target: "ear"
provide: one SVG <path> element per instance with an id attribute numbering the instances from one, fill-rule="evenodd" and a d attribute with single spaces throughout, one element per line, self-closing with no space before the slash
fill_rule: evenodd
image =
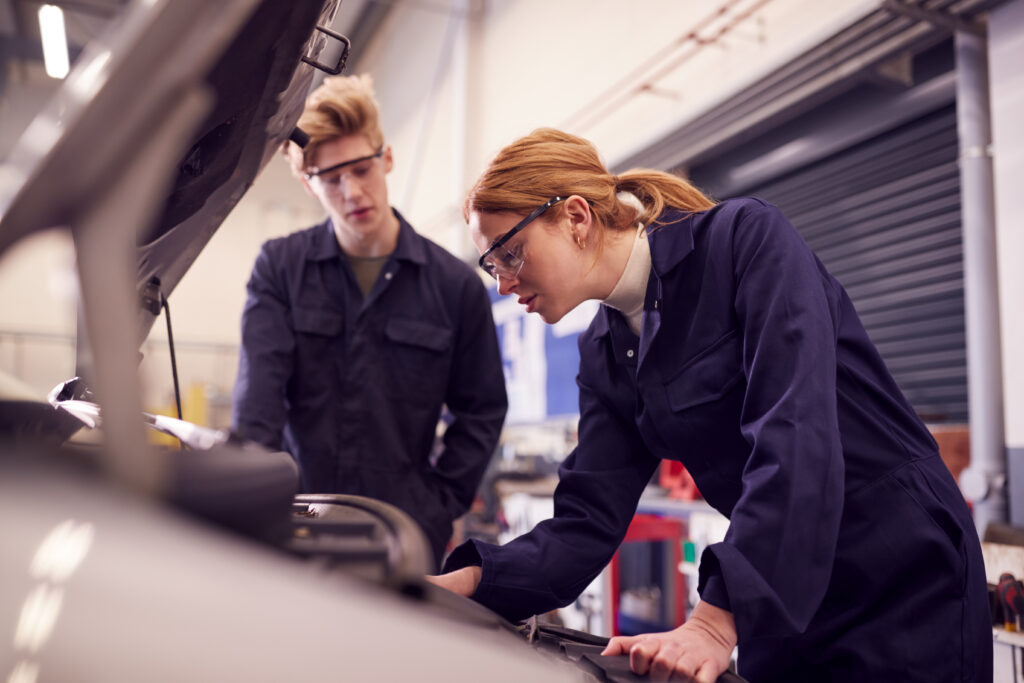
<path id="1" fill-rule="evenodd" d="M 587 201 L 578 195 L 571 195 L 564 203 L 564 213 L 569 219 L 571 232 L 574 237 L 578 235 L 580 239 L 585 242 L 595 228 L 593 214 Z"/>
<path id="2" fill-rule="evenodd" d="M 384 169 L 385 173 L 389 173 L 392 169 L 394 164 L 393 159 L 392 147 L 388 144 L 384 151 L 383 159 L 384 165 Z"/>

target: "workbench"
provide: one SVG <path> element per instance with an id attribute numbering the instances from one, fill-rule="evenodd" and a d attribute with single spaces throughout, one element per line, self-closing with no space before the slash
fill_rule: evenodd
<path id="1" fill-rule="evenodd" d="M 1024 633 L 1018 632 L 1010 632 L 1001 627 L 993 627 L 993 640 L 994 660 L 993 679 L 994 683 L 1024 683 Z"/>

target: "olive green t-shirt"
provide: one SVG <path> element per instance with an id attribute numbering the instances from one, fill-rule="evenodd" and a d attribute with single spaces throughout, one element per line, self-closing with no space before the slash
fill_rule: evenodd
<path id="1" fill-rule="evenodd" d="M 347 254 L 345 254 L 346 259 L 348 260 L 364 298 L 368 295 L 374 284 L 389 255 L 374 257 L 358 257 Z"/>

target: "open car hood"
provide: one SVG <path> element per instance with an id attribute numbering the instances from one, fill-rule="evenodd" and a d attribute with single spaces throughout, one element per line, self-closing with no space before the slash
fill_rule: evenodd
<path id="1" fill-rule="evenodd" d="M 121 214 L 106 229 L 126 234 L 131 245 L 136 291 L 155 279 L 162 294 L 167 297 L 281 143 L 289 137 L 302 110 L 315 70 L 310 64 L 329 46 L 330 35 L 315 28 L 330 24 L 341 0 L 203 2 L 194 0 L 132 3 L 102 39 L 88 45 L 55 98 L 35 119 L 13 149 L 0 174 L 0 253 L 28 233 L 56 226 L 68 226 L 77 236 L 116 183 L 126 182 L 149 200 L 138 216 Z M 138 344 L 145 339 L 156 315 L 144 309 L 132 336 Z M 155 172 L 137 170 L 139 155 L 158 156 Z M 127 177 L 130 171 L 154 176 L 148 180 Z"/>
<path id="2" fill-rule="evenodd" d="M 160 300 L 168 296 L 282 142 L 292 134 L 314 76 L 314 63 L 334 48 L 328 29 L 341 0 L 219 0 L 139 0 L 128 5 L 103 36 L 87 45 L 55 96 L 30 124 L 0 167 L 0 254 L 26 235 L 53 227 L 67 227 L 74 242 L 80 291 L 76 368 L 103 407 L 109 472 L 130 486 L 152 492 L 159 490 L 167 473 L 138 454 L 147 449 L 139 415 L 138 352 L 160 311 Z M 46 409 L 20 403 L 19 414 L 30 415 L 33 434 L 45 431 Z M 55 432 L 67 430 L 66 414 L 52 420 Z M 327 68 L 339 71 L 347 54 L 347 43 L 338 60 Z"/>

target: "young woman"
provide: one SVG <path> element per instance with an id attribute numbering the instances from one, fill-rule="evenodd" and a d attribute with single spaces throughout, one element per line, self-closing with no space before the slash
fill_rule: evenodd
<path id="1" fill-rule="evenodd" d="M 926 428 L 895 384 L 844 291 L 776 208 L 756 198 L 712 201 L 684 180 L 661 172 L 634 170 L 617 177 L 607 172 L 590 142 L 558 131 L 543 128 L 503 149 L 472 188 L 464 208 L 483 268 L 497 279 L 500 293 L 512 295 L 551 324 L 586 299 L 605 303 L 579 342 L 580 442 L 561 467 L 554 517 L 502 547 L 471 541 L 453 551 L 436 583 L 472 598 L 514 620 L 570 603 L 607 564 L 623 537 L 640 496 L 661 458 L 682 461 L 708 502 L 732 520 L 724 542 L 707 547 L 700 560 L 699 602 L 687 623 L 668 633 L 613 638 L 604 654 L 629 654 L 633 671 L 663 680 L 673 675 L 713 682 L 739 645 L 738 673 L 752 681 L 989 681 L 992 675 L 991 631 L 980 545 L 966 504 Z"/>

